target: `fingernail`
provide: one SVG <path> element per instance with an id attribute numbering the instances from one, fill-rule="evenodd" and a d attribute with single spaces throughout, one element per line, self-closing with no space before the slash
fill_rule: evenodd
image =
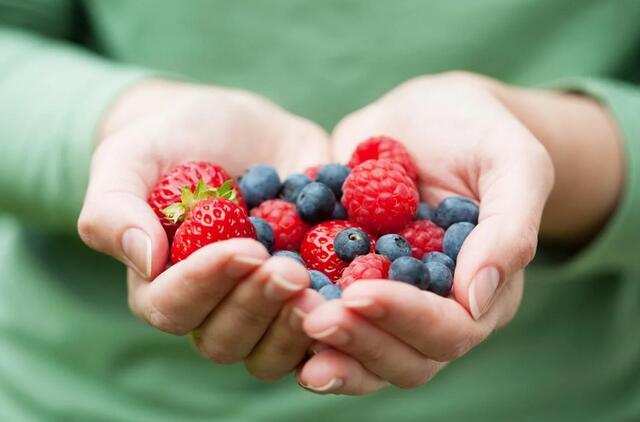
<path id="1" fill-rule="evenodd" d="M 336 378 L 332 378 L 329 382 L 321 386 L 313 386 L 309 385 L 299 382 L 300 386 L 308 390 L 319 393 L 330 393 L 338 389 L 344 385 L 344 382 L 340 379 Z"/>
<path id="2" fill-rule="evenodd" d="M 361 299 L 343 300 L 343 304 L 346 308 L 355 310 L 360 313 L 368 317 L 373 318 L 381 318 L 384 314 L 384 309 L 379 305 L 375 303 L 372 299 L 364 298 L 366 299 Z"/>
<path id="3" fill-rule="evenodd" d="M 487 267 L 478 272 L 472 281 L 469 287 L 469 304 L 472 315 L 477 321 L 487 310 L 492 302 L 498 287 L 500 279 L 499 271 L 494 267 Z"/>
<path id="4" fill-rule="evenodd" d="M 151 239 L 143 230 L 136 228 L 129 228 L 124 232 L 122 239 L 122 248 L 125 256 L 136 271 L 146 278 L 151 278 L 152 254 L 152 244 Z"/>
<path id="5" fill-rule="evenodd" d="M 279 301 L 286 299 L 292 295 L 292 294 L 302 290 L 304 286 L 293 283 L 289 281 L 277 274 L 272 274 L 269 280 L 266 284 L 264 290 L 265 297 L 270 300 Z"/>
<path id="6" fill-rule="evenodd" d="M 227 275 L 228 276 L 235 279 L 245 276 L 252 271 L 261 265 L 265 261 L 258 258 L 248 256 L 240 255 L 234 255 L 229 262 L 225 270 Z"/>
<path id="7" fill-rule="evenodd" d="M 331 344 L 336 345 L 345 345 L 349 340 L 349 335 L 337 326 L 333 326 L 321 332 L 313 333 L 309 333 L 310 337 L 318 340 L 322 340 Z"/>
<path id="8" fill-rule="evenodd" d="M 297 307 L 293 308 L 289 317 L 289 323 L 292 328 L 297 331 L 302 331 L 303 323 L 304 318 L 308 315 L 304 311 Z"/>

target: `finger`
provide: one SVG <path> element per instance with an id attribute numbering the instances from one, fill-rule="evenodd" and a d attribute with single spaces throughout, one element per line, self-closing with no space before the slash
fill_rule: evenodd
<path id="1" fill-rule="evenodd" d="M 423 384 L 434 375 L 437 369 L 436 363 L 423 356 L 416 350 L 384 331 L 379 329 L 357 314 L 348 310 L 342 305 L 341 300 L 335 300 L 324 304 L 311 312 L 304 322 L 304 331 L 312 338 L 323 342 L 355 358 L 367 369 L 381 378 L 401 388 L 412 388 Z"/>
<path id="2" fill-rule="evenodd" d="M 389 383 L 383 380 L 363 367 L 358 361 L 343 353 L 332 349 L 327 349 L 314 355 L 302 366 L 297 375 L 298 383 L 304 388 L 315 393 L 326 394 L 364 395 L 377 391 L 389 385 Z"/>
<path id="3" fill-rule="evenodd" d="M 200 340 L 197 345 L 204 356 L 217 363 L 224 364 L 236 362 L 246 358 L 283 307 L 285 302 L 309 286 L 309 277 L 305 268 L 300 264 L 290 259 L 281 257 L 272 257 L 233 290 L 206 319 L 199 329 Z"/>
<path id="4" fill-rule="evenodd" d="M 247 369 L 253 376 L 259 379 L 270 381 L 279 379 L 297 367 L 304 357 L 312 341 L 302 330 L 303 319 L 315 308 L 325 302 L 320 294 L 310 289 L 306 289 L 290 300 L 282 310 L 244 362 Z"/>
<path id="5" fill-rule="evenodd" d="M 180 335 L 186 334 L 201 324 L 219 302 L 243 279 L 248 276 L 267 260 L 269 255 L 265 248 L 257 241 L 250 239 L 232 239 L 208 245 L 196 251 L 186 259 L 170 267 L 151 282 L 141 277 L 134 271 L 129 271 L 129 303 L 133 313 L 153 326 L 165 332 Z"/>

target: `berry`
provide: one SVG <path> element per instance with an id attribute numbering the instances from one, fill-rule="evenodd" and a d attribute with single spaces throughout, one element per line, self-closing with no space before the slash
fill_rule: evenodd
<path id="1" fill-rule="evenodd" d="M 410 155 L 404 145 L 390 137 L 384 136 L 378 136 L 370 138 L 359 144 L 353 153 L 348 164 L 352 169 L 365 161 L 373 159 L 385 159 L 393 161 L 399 164 L 404 168 L 408 175 L 412 180 L 417 181 L 418 177 Z"/>
<path id="2" fill-rule="evenodd" d="M 378 233 L 386 233 L 395 232 L 403 228 L 415 215 L 419 198 L 418 192 L 413 182 L 399 164 L 386 160 L 369 160 L 352 169 L 343 186 L 343 194 L 342 203 L 345 207 L 350 218 L 368 230 Z"/>
<path id="3" fill-rule="evenodd" d="M 350 173 L 349 167 L 338 163 L 332 163 L 320 167 L 317 174 L 316 181 L 324 184 L 330 188 L 338 200 L 342 195 L 342 186 L 345 180 Z"/>
<path id="4" fill-rule="evenodd" d="M 468 198 L 456 196 L 457 197 L 447 197 L 439 204 L 435 211 L 434 221 L 441 227 L 446 229 L 454 223 L 463 222 L 471 223 L 475 225 L 478 221 L 479 209 L 477 205 Z"/>
<path id="5" fill-rule="evenodd" d="M 336 254 L 342 259 L 346 261 L 352 261 L 356 256 L 368 254 L 371 247 L 371 243 L 366 233 L 356 228 L 347 228 L 338 233 L 334 241 L 334 249 Z"/>
<path id="6" fill-rule="evenodd" d="M 298 262 L 304 266 L 305 264 L 304 260 L 302 258 L 297 252 L 286 250 L 280 250 L 273 253 L 272 256 L 276 256 L 289 258 L 294 260 Z"/>
<path id="7" fill-rule="evenodd" d="M 459 252 L 464 242 L 467 237 L 475 227 L 475 225 L 467 222 L 460 222 L 452 225 L 447 229 L 444 236 L 443 245 L 444 253 L 449 256 L 452 260 L 456 261 Z"/>
<path id="8" fill-rule="evenodd" d="M 435 211 L 434 209 L 424 202 L 420 202 L 422 203 L 419 203 L 415 217 L 416 220 L 432 220 L 434 219 Z"/>
<path id="9" fill-rule="evenodd" d="M 316 270 L 309 270 L 310 283 L 310 287 L 314 290 L 319 291 L 323 286 L 332 284 L 328 277 L 321 272 Z"/>
<path id="10" fill-rule="evenodd" d="M 176 232 L 171 249 L 170 259 L 174 264 L 188 257 L 190 254 L 208 244 L 233 238 L 243 237 L 256 239 L 256 232 L 244 208 L 230 200 L 219 198 L 209 198 L 197 202 Z"/>
<path id="11" fill-rule="evenodd" d="M 442 242 L 444 235 L 444 230 L 429 220 L 417 220 L 409 223 L 399 234 L 405 237 L 411 246 L 412 252 L 412 256 L 420 260 L 426 253 L 434 251 L 442 251 Z"/>
<path id="12" fill-rule="evenodd" d="M 298 250 L 302 239 L 309 227 L 306 223 L 304 223 L 298 214 L 295 205 L 281 200 L 275 199 L 265 201 L 256 208 L 251 210 L 251 215 L 262 218 L 270 225 L 274 233 L 275 239 L 275 250 Z"/>
<path id="13" fill-rule="evenodd" d="M 394 261 L 399 258 L 405 256 L 411 256 L 412 252 L 411 246 L 408 241 L 404 237 L 397 234 L 387 234 L 379 238 L 376 243 L 375 248 L 376 253 L 382 255 L 386 256 L 389 260 Z"/>
<path id="14" fill-rule="evenodd" d="M 257 235 L 257 239 L 262 243 L 269 252 L 272 252 L 275 243 L 275 239 L 273 230 L 269 224 L 264 220 L 260 217 L 250 216 L 249 218 L 255 229 Z"/>
<path id="15" fill-rule="evenodd" d="M 403 256 L 392 262 L 389 271 L 389 279 L 404 282 L 413 285 L 422 289 L 426 289 L 429 285 L 429 280 L 425 265 L 423 262 L 415 258 L 408 256 Z"/>
<path id="16" fill-rule="evenodd" d="M 346 211 L 342 204 L 340 202 L 336 201 L 332 215 L 331 219 L 334 220 L 347 220 L 348 218 Z"/>
<path id="17" fill-rule="evenodd" d="M 349 265 L 349 262 L 343 260 L 335 253 L 334 246 L 334 239 L 343 229 L 351 227 L 360 228 L 350 221 L 337 220 L 320 223 L 309 230 L 301 242 L 300 253 L 309 268 L 323 272 L 330 280 L 334 281 L 340 278 L 344 269 Z"/>
<path id="18" fill-rule="evenodd" d="M 388 278 L 389 269 L 391 262 L 384 256 L 371 253 L 370 254 L 359 256 L 354 259 L 344 271 L 342 276 L 337 283 L 342 289 L 344 289 L 357 280 L 374 279 L 384 279 Z"/>
<path id="19" fill-rule="evenodd" d="M 455 269 L 455 262 L 447 255 L 441 252 L 428 252 L 422 257 L 422 261 L 426 264 L 433 262 L 437 262 L 442 264 L 446 266 L 452 273 Z"/>
<path id="20" fill-rule="evenodd" d="M 315 181 L 316 180 L 318 171 L 321 166 L 319 165 L 315 166 L 309 167 L 308 168 L 304 170 L 304 175 L 305 175 L 311 179 L 313 181 Z"/>
<path id="21" fill-rule="evenodd" d="M 342 292 L 341 288 L 333 284 L 329 284 L 331 285 L 326 285 L 322 287 L 319 289 L 319 293 L 328 301 L 337 299 L 341 298 L 342 294 Z"/>
<path id="22" fill-rule="evenodd" d="M 336 200 L 334 193 L 324 184 L 316 182 L 312 182 L 303 188 L 297 197 L 296 206 L 298 213 L 304 221 L 310 224 L 316 224 L 330 218 L 333 212 Z"/>
<path id="23" fill-rule="evenodd" d="M 453 282 L 453 276 L 451 270 L 444 264 L 437 262 L 430 262 L 424 265 L 430 282 L 428 288 L 432 292 L 444 297 L 448 296 L 451 290 Z"/>
<path id="24" fill-rule="evenodd" d="M 184 204 L 184 212 L 174 221 L 166 216 L 164 210 L 175 203 L 181 203 L 183 195 L 187 190 L 193 193 L 201 180 L 208 189 L 218 189 L 227 181 L 233 179 L 222 167 L 206 162 L 188 162 L 174 167 L 164 174 L 152 190 L 148 198 L 148 203 L 159 218 L 170 240 L 188 212 L 194 204 L 195 198 L 191 197 L 192 201 Z M 237 189 L 236 183 L 232 181 L 231 186 L 236 192 L 235 201 L 246 208 L 245 201 Z"/>
<path id="25" fill-rule="evenodd" d="M 249 208 L 255 207 L 266 200 L 276 198 L 281 186 L 279 176 L 273 167 L 266 165 L 257 165 L 250 168 L 242 177 L 239 183 L 239 187 L 247 202 Z"/>
<path id="26" fill-rule="evenodd" d="M 290 175 L 283 183 L 279 195 L 280 198 L 288 202 L 295 204 L 299 193 L 306 186 L 313 181 L 307 176 L 303 174 L 294 174 Z"/>

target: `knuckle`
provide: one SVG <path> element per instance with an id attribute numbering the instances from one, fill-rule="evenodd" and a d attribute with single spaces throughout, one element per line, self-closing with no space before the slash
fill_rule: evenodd
<path id="1" fill-rule="evenodd" d="M 402 376 L 392 382 L 396 387 L 403 389 L 414 389 L 419 387 L 427 383 L 433 376 L 433 372 L 429 365 L 425 365 L 424 368 L 420 368 L 419 370 L 413 370 L 408 372 Z"/>
<path id="2" fill-rule="evenodd" d="M 149 310 L 146 316 L 145 320 L 153 327 L 163 332 L 179 336 L 187 334 L 191 330 L 187 328 L 182 326 L 172 319 L 168 317 L 154 306 L 152 306 Z"/>
<path id="3" fill-rule="evenodd" d="M 285 374 L 284 372 L 274 370 L 271 366 L 265 365 L 257 359 L 249 358 L 244 361 L 245 369 L 255 378 L 262 381 L 271 382 L 277 381 L 283 378 Z"/>
<path id="4" fill-rule="evenodd" d="M 84 243 L 88 246 L 92 248 L 95 246 L 96 228 L 95 220 L 87 210 L 83 210 L 77 222 L 77 230 L 80 237 Z"/>
<path id="5" fill-rule="evenodd" d="M 226 365 L 232 364 L 236 363 L 242 359 L 234 353 L 227 347 L 225 347 L 217 342 L 206 341 L 202 341 L 198 347 L 202 355 L 208 360 L 213 362 L 217 364 Z"/>

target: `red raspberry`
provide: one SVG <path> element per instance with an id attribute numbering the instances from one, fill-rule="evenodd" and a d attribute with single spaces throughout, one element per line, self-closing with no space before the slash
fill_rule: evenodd
<path id="1" fill-rule="evenodd" d="M 412 256 L 420 260 L 426 252 L 442 252 L 442 243 L 444 235 L 444 230 L 429 220 L 417 220 L 409 223 L 399 234 L 405 238 L 410 244 L 412 248 Z"/>
<path id="2" fill-rule="evenodd" d="M 301 240 L 309 228 L 307 224 L 303 222 L 297 212 L 295 205 L 279 199 L 275 199 L 265 201 L 251 211 L 251 215 L 264 219 L 271 227 L 274 233 L 275 239 L 275 250 L 288 250 L 295 251 L 299 249 Z"/>
<path id="3" fill-rule="evenodd" d="M 343 220 L 335 220 L 320 223 L 309 230 L 303 239 L 300 248 L 300 253 L 308 268 L 321 271 L 334 282 L 339 279 L 343 271 L 350 263 L 343 260 L 337 256 L 334 250 L 333 242 L 338 233 L 346 228 L 354 227 L 361 229 L 359 226 L 351 222 Z M 370 237 L 373 251 L 374 245 L 374 238 Z"/>
<path id="4" fill-rule="evenodd" d="M 308 167 L 308 168 L 304 170 L 304 174 L 309 177 L 312 181 L 315 181 L 317 178 L 317 174 L 321 166 L 322 165 L 318 165 L 316 166 Z"/>
<path id="5" fill-rule="evenodd" d="M 412 180 L 417 181 L 418 177 L 414 164 L 409 153 L 403 144 L 392 138 L 387 136 L 377 136 L 368 139 L 359 144 L 353 153 L 348 164 L 349 167 L 353 168 L 366 161 L 372 159 L 387 159 L 396 162 L 402 166 Z"/>
<path id="6" fill-rule="evenodd" d="M 341 278 L 338 280 L 337 284 L 343 289 L 347 287 L 354 282 L 358 280 L 371 279 L 385 279 L 388 277 L 388 273 L 391 263 L 391 261 L 385 256 L 372 253 L 360 256 L 359 256 L 354 259 L 344 271 Z"/>
<path id="7" fill-rule="evenodd" d="M 415 185 L 400 165 L 388 160 L 369 160 L 354 168 L 343 184 L 343 192 L 342 203 L 351 219 L 366 229 L 376 233 L 391 233 L 402 229 L 415 215 L 419 200 L 419 195 Z"/>

